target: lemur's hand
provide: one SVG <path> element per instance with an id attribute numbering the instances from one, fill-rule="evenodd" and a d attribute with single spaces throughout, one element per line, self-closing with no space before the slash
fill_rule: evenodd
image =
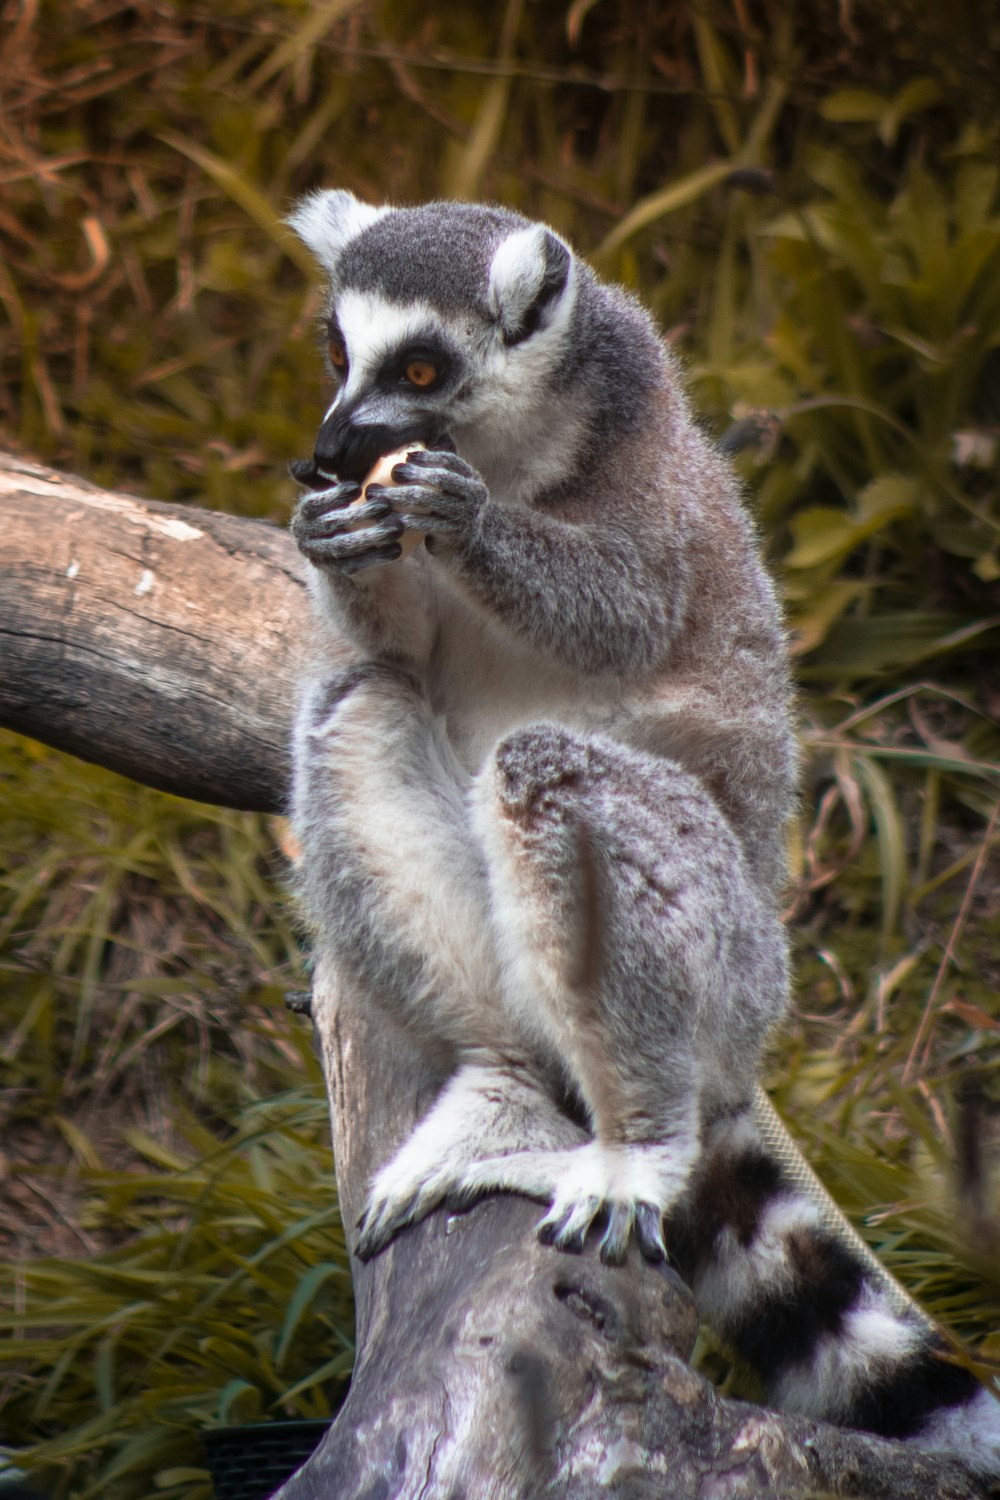
<path id="1" fill-rule="evenodd" d="M 362 504 L 355 504 L 362 492 L 361 484 L 351 481 L 340 481 L 325 489 L 312 491 L 300 497 L 291 522 L 292 535 L 303 554 L 313 565 L 335 575 L 346 576 L 393 561 L 401 555 L 400 537 L 404 529 L 403 518 L 394 514 L 388 497 L 399 492 L 380 488 L 375 495 L 369 493 Z"/>
<path id="2" fill-rule="evenodd" d="M 457 538 L 469 533 L 476 525 L 481 511 L 489 498 L 487 487 L 476 470 L 457 454 L 442 449 L 411 452 L 406 461 L 394 466 L 392 470 L 393 485 L 389 487 L 370 485 L 367 492 L 369 500 L 384 497 L 391 502 L 394 513 L 407 531 L 419 532 L 428 538 L 428 547 L 433 551 L 438 540 Z"/>

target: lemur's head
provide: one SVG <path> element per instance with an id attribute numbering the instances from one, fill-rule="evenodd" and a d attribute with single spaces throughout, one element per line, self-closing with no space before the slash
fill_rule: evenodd
<path id="1" fill-rule="evenodd" d="M 380 455 L 418 439 L 431 447 L 453 442 L 477 461 L 495 447 L 516 445 L 531 417 L 552 404 L 573 360 L 573 315 L 581 283 L 593 279 L 560 238 L 547 227 L 500 208 L 448 202 L 399 209 L 367 206 L 347 191 L 321 191 L 302 200 L 288 221 L 328 273 L 330 293 L 326 313 L 330 367 L 340 388 L 321 426 L 313 458 L 317 477 L 362 478 Z M 314 477 L 303 465 L 298 476 L 308 482 Z"/>

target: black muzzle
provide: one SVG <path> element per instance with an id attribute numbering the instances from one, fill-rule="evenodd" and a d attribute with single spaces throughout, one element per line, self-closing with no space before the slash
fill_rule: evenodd
<path id="1" fill-rule="evenodd" d="M 454 448 L 454 444 L 437 420 L 429 414 L 400 425 L 354 423 L 349 412 L 333 412 L 322 424 L 317 439 L 313 458 L 292 462 L 290 469 L 298 483 L 320 489 L 334 480 L 362 481 L 383 455 L 405 447 L 409 443 L 419 442 L 429 448 Z"/>

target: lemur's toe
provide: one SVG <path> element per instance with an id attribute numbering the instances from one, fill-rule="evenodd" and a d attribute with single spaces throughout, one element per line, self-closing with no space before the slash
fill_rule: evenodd
<path id="1" fill-rule="evenodd" d="M 566 1252 L 579 1253 L 584 1249 L 587 1236 L 595 1221 L 605 1220 L 599 1248 L 600 1259 L 607 1265 L 625 1264 L 630 1239 L 634 1235 L 644 1260 L 655 1265 L 666 1262 L 667 1254 L 662 1231 L 662 1215 L 658 1205 L 644 1200 L 608 1199 L 597 1196 L 588 1196 L 568 1205 L 555 1203 L 537 1227 L 537 1236 L 540 1242 Z"/>
<path id="2" fill-rule="evenodd" d="M 358 1236 L 354 1248 L 355 1255 L 362 1263 L 366 1263 L 376 1255 L 388 1242 L 388 1236 L 377 1231 L 374 1225 L 366 1225 Z"/>
<path id="3" fill-rule="evenodd" d="M 652 1264 L 662 1264 L 666 1261 L 667 1253 L 662 1231 L 662 1217 L 659 1209 L 655 1204 L 641 1201 L 636 1205 L 634 1225 L 636 1237 L 643 1257 Z"/>
<path id="4" fill-rule="evenodd" d="M 540 1241 L 570 1253 L 579 1253 L 583 1249 L 587 1234 L 594 1220 L 602 1210 L 603 1200 L 596 1196 L 591 1196 L 567 1206 L 553 1206 L 538 1227 L 537 1233 Z"/>
<path id="5" fill-rule="evenodd" d="M 369 1205 L 358 1220 L 359 1235 L 354 1252 L 363 1263 L 385 1248 L 395 1235 L 420 1217 L 421 1197 L 420 1192 L 414 1192 L 393 1202 L 374 1202 Z"/>
<path id="6" fill-rule="evenodd" d="M 444 1206 L 448 1212 L 454 1214 L 466 1213 L 492 1193 L 492 1189 L 476 1185 L 454 1186 L 444 1197 Z"/>
<path id="7" fill-rule="evenodd" d="M 605 1264 L 614 1265 L 624 1264 L 626 1258 L 630 1231 L 632 1223 L 632 1213 L 629 1203 L 613 1202 L 610 1206 L 608 1222 L 600 1244 L 600 1258 Z"/>
<path id="8" fill-rule="evenodd" d="M 553 1245 L 559 1228 L 559 1221 L 546 1218 L 539 1223 L 536 1230 L 537 1237 L 540 1243 L 547 1245 Z"/>

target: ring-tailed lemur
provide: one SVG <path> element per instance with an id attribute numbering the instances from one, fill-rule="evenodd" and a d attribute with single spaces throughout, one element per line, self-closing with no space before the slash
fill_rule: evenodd
<path id="1" fill-rule="evenodd" d="M 786 1006 L 786 944 L 777 908 L 796 772 L 789 681 L 780 614 L 732 474 L 690 416 L 675 364 L 642 308 L 620 290 L 602 284 L 554 232 L 504 209 L 442 202 L 409 209 L 374 208 L 341 191 L 310 195 L 289 220 L 329 275 L 328 347 L 339 390 L 296 477 L 306 486 L 292 529 L 309 563 L 318 615 L 355 646 L 355 665 L 312 677 L 304 687 L 295 740 L 294 822 L 302 848 L 301 889 L 320 952 L 374 1004 L 390 1007 L 452 1061 L 453 1073 L 428 1115 L 374 1178 L 357 1248 L 367 1258 L 442 1200 L 505 1188 L 543 1199 L 542 1239 L 575 1250 L 597 1225 L 603 1258 L 620 1262 L 632 1236 L 650 1261 L 666 1255 L 660 1225 L 707 1318 L 760 1371 L 768 1399 L 789 1409 L 950 1450 L 983 1469 L 1000 1469 L 1000 1407 L 964 1370 L 945 1362 L 934 1330 L 774 1151 L 754 1096 L 761 1052 Z M 426 447 L 392 469 L 393 486 L 361 487 L 378 457 L 419 441 Z M 427 541 L 400 561 L 404 533 Z"/>

